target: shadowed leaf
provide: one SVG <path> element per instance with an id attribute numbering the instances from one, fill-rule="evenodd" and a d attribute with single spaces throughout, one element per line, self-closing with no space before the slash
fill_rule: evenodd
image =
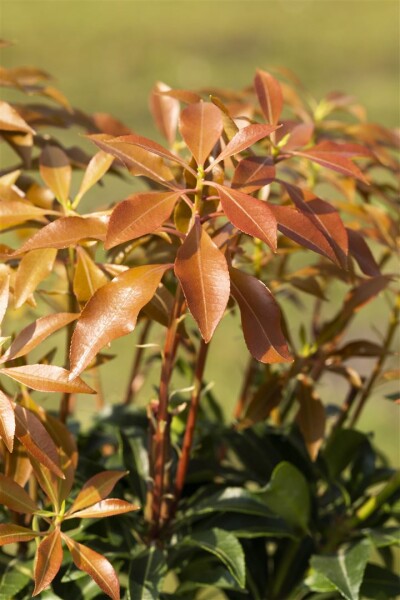
<path id="1" fill-rule="evenodd" d="M 269 183 L 274 179 L 276 171 L 271 157 L 267 156 L 254 156 L 241 160 L 238 164 L 235 170 L 232 181 L 232 188 L 239 189 L 243 192 L 249 194 L 259 189 Z"/>
<path id="2" fill-rule="evenodd" d="M 9 398 L 0 390 L 0 437 L 5 444 L 9 452 L 12 453 L 13 449 L 14 442 L 15 426 L 15 420 L 14 409 L 12 404 Z"/>
<path id="3" fill-rule="evenodd" d="M 135 327 L 139 311 L 150 301 L 156 290 L 164 273 L 171 266 L 163 264 L 149 265 L 129 269 L 96 291 L 83 310 L 72 337 L 70 353 L 71 369 L 71 377 L 76 377 L 94 358 L 100 349 L 113 340 L 131 332 Z"/>
<path id="4" fill-rule="evenodd" d="M 63 555 L 60 532 L 59 528 L 56 528 L 41 541 L 36 551 L 35 560 L 34 575 L 35 587 L 32 595 L 35 596 L 49 586 L 54 578 L 57 574 L 61 566 Z"/>
<path id="5" fill-rule="evenodd" d="M 46 215 L 49 214 L 54 214 L 59 216 L 59 213 L 50 209 L 43 209 L 33 205 L 28 202 L 14 199 L 10 200 L 1 199 L 0 204 L 0 231 L 7 229 L 26 222 L 30 220 L 41 222 L 47 222 Z"/>
<path id="6" fill-rule="evenodd" d="M 77 247 L 77 253 L 78 259 L 76 264 L 73 283 L 73 290 L 77 300 L 81 303 L 87 302 L 94 293 L 98 289 L 109 282 L 109 280 L 102 270 L 98 267 L 83 248 Z"/>
<path id="7" fill-rule="evenodd" d="M 87 167 L 78 192 L 74 200 L 74 207 L 78 204 L 83 195 L 103 177 L 114 161 L 114 157 L 106 152 L 100 151 L 92 157 Z"/>
<path id="8" fill-rule="evenodd" d="M 348 236 L 350 254 L 354 257 L 363 273 L 373 277 L 381 275 L 380 269 L 367 243 L 361 233 L 348 228 L 346 228 Z"/>
<path id="9" fill-rule="evenodd" d="M 203 165 L 214 146 L 221 136 L 223 129 L 223 124 L 221 111 L 213 104 L 202 101 L 188 106 L 181 113 L 179 126 L 180 132 L 186 144 L 193 155 L 198 165 Z"/>
<path id="10" fill-rule="evenodd" d="M 326 168 L 327 168 L 348 176 L 357 178 L 364 183 L 368 184 L 369 182 L 363 174 L 359 167 L 350 160 L 345 153 L 343 153 L 327 144 L 324 142 L 308 150 L 300 151 L 293 151 L 293 155 L 307 158 Z"/>
<path id="11" fill-rule="evenodd" d="M 9 478 L 1 474 L 0 475 L 0 503 L 17 512 L 29 514 L 38 510 L 38 507 L 23 488 L 18 484 Z"/>
<path id="12" fill-rule="evenodd" d="M 9 289 L 10 277 L 8 269 L 5 265 L 0 265 L 0 326 L 2 322 L 8 305 L 9 295 Z"/>
<path id="13" fill-rule="evenodd" d="M 198 325 L 202 336 L 206 342 L 210 341 L 216 327 L 223 316 L 229 297 L 230 290 L 228 269 L 226 259 L 202 227 L 197 218 L 195 223 L 178 252 L 175 263 L 175 273 L 180 282 L 190 311 Z"/>
<path id="14" fill-rule="evenodd" d="M 241 316 L 244 337 L 250 353 L 259 361 L 266 363 L 274 363 L 287 362 L 292 360 L 280 326 L 281 317 L 279 307 L 270 291 L 263 283 L 254 277 L 231 267 L 230 272 L 232 294 L 239 305 Z"/>
<path id="15" fill-rule="evenodd" d="M 42 152 L 40 158 L 40 174 L 43 180 L 53 193 L 61 204 L 65 204 L 68 199 L 69 195 L 71 181 L 72 171 L 68 158 L 64 152 L 59 147 L 47 145 Z"/>
<path id="16" fill-rule="evenodd" d="M 255 90 L 264 116 L 267 122 L 273 125 L 277 124 L 283 108 L 283 97 L 281 87 L 278 81 L 271 75 L 267 72 L 262 70 L 257 70 L 257 71 L 254 81 Z"/>
<path id="17" fill-rule="evenodd" d="M 8 544 L 23 542 L 32 540 L 40 534 L 30 529 L 20 526 L 12 524 L 0 524 L 0 546 Z M 37 510 L 37 507 L 34 509 Z"/>
<path id="18" fill-rule="evenodd" d="M 22 117 L 18 113 L 11 105 L 4 101 L 0 101 L 0 130 L 5 131 L 17 131 L 34 134 L 35 132 Z"/>
<path id="19" fill-rule="evenodd" d="M 315 461 L 318 455 L 319 450 L 324 438 L 325 428 L 325 423 L 326 419 L 324 406 L 312 386 L 312 381 L 302 375 L 298 377 L 298 394 L 297 398 L 300 406 L 297 416 L 297 421 L 308 451 L 312 460 Z"/>

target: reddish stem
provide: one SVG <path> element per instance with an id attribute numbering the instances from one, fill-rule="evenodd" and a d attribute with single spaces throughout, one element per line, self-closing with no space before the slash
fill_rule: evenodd
<path id="1" fill-rule="evenodd" d="M 144 350 L 143 345 L 146 343 L 151 326 L 152 322 L 149 318 L 145 323 L 141 332 L 133 363 L 125 396 L 123 403 L 127 406 L 133 402 L 135 394 L 138 390 L 138 386 L 137 384 L 141 363 L 143 356 Z"/>

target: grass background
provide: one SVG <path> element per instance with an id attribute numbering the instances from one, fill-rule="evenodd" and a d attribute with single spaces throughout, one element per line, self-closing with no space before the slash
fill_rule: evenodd
<path id="1" fill-rule="evenodd" d="M 0 0 L 0 36 L 14 42 L 16 46 L 0 50 L 3 66 L 35 65 L 56 76 L 56 84 L 74 105 L 90 112 L 103 111 L 112 113 L 139 133 L 154 136 L 147 105 L 149 91 L 156 80 L 163 80 L 173 87 L 193 88 L 214 85 L 240 88 L 250 83 L 256 67 L 265 68 L 284 66 L 293 70 L 316 98 L 334 90 L 345 91 L 357 97 L 367 108 L 370 120 L 390 126 L 399 126 L 399 3 L 394 0 L 81 0 Z M 230 414 L 236 397 L 247 354 L 237 323 L 228 317 L 217 330 L 206 376 L 216 381 L 214 391 L 224 404 L 226 413 Z M 378 389 L 365 412 L 359 426 L 367 430 L 376 429 L 375 439 L 396 463 L 399 458 L 399 424 L 397 408 L 384 399 Z M 111 363 L 104 367 L 103 385 L 107 401 L 116 401 L 125 386 L 130 363 L 125 365 Z M 373 325 L 382 330 L 387 317 L 387 305 L 379 298 L 371 305 L 371 309 L 355 321 L 355 334 L 368 333 Z M 100 193 L 97 189 L 88 200 L 101 204 L 123 198 L 133 190 L 129 185 L 110 183 Z M 136 341 L 132 335 L 113 344 L 112 351 L 128 351 Z M 79 402 L 79 413 L 90 415 L 95 409 L 92 398 L 83 397 Z M 324 393 L 327 398 L 341 395 L 335 379 L 325 385 Z M 152 393 L 150 383 L 145 388 L 141 398 L 147 401 Z M 294 320 L 302 320 L 301 310 L 291 313 Z M 363 370 L 368 370 L 369 364 L 364 362 Z"/>

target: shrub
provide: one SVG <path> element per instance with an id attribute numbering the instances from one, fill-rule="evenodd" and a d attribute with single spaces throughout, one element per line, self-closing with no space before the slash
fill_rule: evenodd
<path id="1" fill-rule="evenodd" d="M 374 388 L 395 376 L 388 363 L 399 313 L 393 292 L 393 253 L 395 249 L 397 138 L 392 131 L 367 121 L 364 109 L 350 97 L 336 92 L 316 103 L 291 73 L 257 71 L 252 86 L 242 90 L 175 90 L 158 82 L 151 93 L 150 110 L 167 146 L 141 136 L 107 114 L 88 115 L 71 107 L 65 97 L 50 85 L 48 74 L 31 67 L 1 70 L 1 84 L 27 96 L 25 103 L 0 102 L 1 139 L 17 155 L 0 171 L 1 228 L 3 232 L 0 307 L 9 334 L 2 338 L 0 405 L 1 508 L 0 598 L 68 598 L 193 599 L 208 588 L 228 599 L 393 598 L 400 593 L 394 565 L 398 529 L 400 477 L 368 435 L 354 428 Z M 204 375 L 208 351 L 220 320 L 239 313 L 249 357 L 232 422 L 226 424 L 221 407 Z M 80 428 L 78 394 L 96 393 L 80 375 L 88 370 L 98 391 L 102 365 L 111 360 L 130 383 L 119 403 L 99 412 L 89 430 Z M 88 213 L 80 211 L 85 193 L 104 180 L 112 191 L 112 178 L 126 178 L 141 176 L 150 188 Z M 379 294 L 385 294 L 390 310 L 380 337 L 354 335 L 353 316 Z M 160 373 L 155 397 L 142 409 L 133 402 L 150 368 Z M 78 127 L 98 149 L 94 156 L 62 142 L 64 128 Z M 138 326 L 140 339 L 129 354 L 111 355 L 103 349 Z M 42 342 L 63 328 L 67 349 L 64 363 L 58 345 L 53 349 Z M 42 407 L 43 392 L 60 394 L 59 415 Z M 324 394 L 324 382 L 334 387 L 339 376 L 348 388 L 342 398 Z M 78 171 L 78 192 L 72 192 L 72 171 Z M 178 375 L 190 386 L 175 390 Z M 368 359 L 366 372 L 354 358 Z M 162 351 L 156 342 L 162 332 Z"/>

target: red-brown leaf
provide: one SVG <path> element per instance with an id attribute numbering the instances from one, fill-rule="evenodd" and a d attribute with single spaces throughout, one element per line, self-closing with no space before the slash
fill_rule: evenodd
<path id="1" fill-rule="evenodd" d="M 60 458 L 55 443 L 39 419 L 29 410 L 19 405 L 15 405 L 15 412 L 16 428 L 15 435 L 24 446 L 29 454 L 46 467 L 53 473 L 64 480 L 64 475 L 60 467 Z"/>
<path id="2" fill-rule="evenodd" d="M 312 461 L 315 461 L 324 438 L 326 417 L 324 407 L 320 399 L 312 387 L 312 382 L 302 375 L 298 377 L 298 399 L 300 406 L 296 419 L 298 423 L 301 432 L 308 451 Z"/>
<path id="3" fill-rule="evenodd" d="M 361 233 L 348 228 L 346 228 L 348 236 L 350 254 L 354 257 L 363 273 L 373 277 L 381 275 L 379 267 L 367 243 Z"/>
<path id="4" fill-rule="evenodd" d="M 0 265 L 0 325 L 2 322 L 8 305 L 9 295 L 9 289 L 10 277 L 8 269 L 5 265 Z"/>
<path id="5" fill-rule="evenodd" d="M 80 510 L 90 507 L 104 499 L 109 495 L 118 481 L 128 473 L 125 471 L 114 471 L 110 470 L 101 472 L 92 477 L 85 483 L 74 502 L 68 513 L 70 515 Z"/>
<path id="6" fill-rule="evenodd" d="M 213 104 L 202 101 L 188 106 L 181 113 L 179 126 L 180 132 L 186 144 L 193 155 L 198 165 L 203 165 L 214 146 L 221 136 L 223 129 L 223 124 L 221 111 Z"/>
<path id="7" fill-rule="evenodd" d="M 118 137 L 112 140 L 113 143 L 117 142 L 139 147 L 163 158 L 182 165 L 185 168 L 190 170 L 190 168 L 185 160 L 184 160 L 178 155 L 171 152 L 156 142 L 148 138 L 134 134 Z"/>
<path id="8" fill-rule="evenodd" d="M 70 353 L 71 371 L 71 377 L 74 377 L 84 370 L 94 358 L 101 348 L 113 340 L 131 332 L 135 327 L 139 311 L 150 301 L 158 286 L 164 273 L 172 265 L 157 264 L 137 267 L 127 270 L 107 284 L 98 289 L 85 306 L 72 337 Z"/>
<path id="9" fill-rule="evenodd" d="M 64 534 L 62 534 L 62 538 L 66 543 L 71 553 L 74 562 L 77 568 L 89 574 L 92 578 L 102 590 L 106 594 L 114 600 L 119 600 L 120 596 L 120 588 L 118 578 L 116 573 L 110 562 L 103 556 L 83 545 L 76 542 Z"/>
<path id="10" fill-rule="evenodd" d="M 38 533 L 30 529 L 20 526 L 12 524 L 0 524 L 0 546 L 8 544 L 30 541 L 39 535 Z"/>
<path id="11" fill-rule="evenodd" d="M 314 123 L 300 123 L 295 126 L 290 133 L 287 143 L 282 148 L 287 151 L 296 149 L 300 147 L 304 147 L 311 142 L 314 131 Z"/>
<path id="12" fill-rule="evenodd" d="M 235 170 L 232 181 L 232 188 L 239 189 L 243 192 L 249 194 L 270 183 L 275 177 L 276 171 L 271 157 L 267 156 L 254 156 L 243 159 L 239 162 Z"/>
<path id="13" fill-rule="evenodd" d="M 171 88 L 167 85 L 161 82 L 157 82 L 152 90 L 150 98 L 150 107 L 155 122 L 160 132 L 167 140 L 170 145 L 172 145 L 175 139 L 176 132 L 179 116 L 180 106 L 179 101 L 173 98 L 160 94 L 160 92 L 169 91 Z"/>
<path id="14" fill-rule="evenodd" d="M 35 596 L 49 586 L 58 572 L 61 566 L 63 555 L 60 530 L 56 528 L 41 541 L 36 551 L 35 560 L 34 575 L 35 587 L 32 595 Z"/>
<path id="15" fill-rule="evenodd" d="M 47 145 L 42 152 L 40 158 L 40 174 L 45 183 L 49 187 L 61 204 L 64 204 L 68 200 L 72 174 L 72 170 L 67 156 L 61 149 L 55 146 Z"/>
<path id="16" fill-rule="evenodd" d="M 198 325 L 202 336 L 206 342 L 210 341 L 216 327 L 223 316 L 229 297 L 230 289 L 228 269 L 225 257 L 202 227 L 198 219 L 178 251 L 175 263 L 175 273 L 181 284 L 189 309 Z"/>
<path id="17" fill-rule="evenodd" d="M 222 186 L 218 186 L 217 190 L 220 198 L 222 207 L 226 215 L 233 225 L 248 235 L 259 238 L 267 244 L 274 250 L 276 250 L 277 240 L 277 225 L 276 218 L 266 202 L 252 197 L 240 191 Z"/>
<path id="18" fill-rule="evenodd" d="M 15 359 L 28 353 L 54 332 L 60 329 L 79 317 L 79 313 L 56 313 L 39 318 L 33 322 L 22 330 L 17 336 L 11 345 L 1 358 L 0 363 Z"/>
<path id="19" fill-rule="evenodd" d="M 283 97 L 281 87 L 278 81 L 271 75 L 269 73 L 258 69 L 254 81 L 254 85 L 261 109 L 267 122 L 275 126 L 278 122 L 283 108 Z"/>
<path id="20" fill-rule="evenodd" d="M 161 182 L 168 187 L 176 188 L 173 175 L 171 171 L 162 158 L 154 153 L 135 145 L 114 141 L 119 139 L 105 134 L 90 135 L 90 139 L 101 149 L 119 159 L 129 170 L 133 175 L 143 175 L 159 183 Z"/>
<path id="21" fill-rule="evenodd" d="M 78 377 L 71 377 L 70 372 L 58 366 L 39 364 L 32 364 L 19 367 L 6 368 L 0 369 L 0 372 L 32 389 L 39 391 L 50 392 L 79 393 L 97 393 Z"/>
<path id="22" fill-rule="evenodd" d="M 266 137 L 276 130 L 278 126 L 259 124 L 252 124 L 238 131 L 234 137 L 230 141 L 224 149 L 207 169 L 208 172 L 214 165 L 224 159 L 240 152 L 248 148 L 260 140 Z"/>
<path id="23" fill-rule="evenodd" d="M 0 438 L 2 439 L 10 453 L 13 451 L 14 440 L 15 430 L 15 420 L 14 409 L 12 404 L 9 398 L 0 390 Z"/>
<path id="24" fill-rule="evenodd" d="M 243 332 L 247 347 L 254 358 L 262 363 L 273 363 L 290 362 L 292 358 L 288 350 L 287 344 L 282 332 L 280 324 L 281 319 L 279 307 L 270 291 L 263 283 L 254 277 L 231 267 L 230 272 L 232 294 L 240 308 Z"/>
<path id="25" fill-rule="evenodd" d="M 110 517 L 110 516 L 122 514 L 137 510 L 141 507 L 119 499 L 111 498 L 102 500 L 82 510 L 75 511 L 67 517 L 67 519 L 74 518 L 93 518 Z"/>
<path id="26" fill-rule="evenodd" d="M 11 479 L 1 474 L 0 475 L 0 503 L 17 512 L 29 514 L 33 513 L 39 509 L 36 504 L 22 487 Z"/>
<path id="27" fill-rule="evenodd" d="M 108 249 L 125 242 L 153 232 L 157 229 L 169 218 L 180 195 L 180 192 L 168 192 L 164 193 L 156 192 L 150 193 L 138 193 L 118 204 L 113 211 L 111 217 L 106 239 L 105 248 Z"/>
<path id="28" fill-rule="evenodd" d="M 69 217 L 62 217 L 45 226 L 36 233 L 19 248 L 14 254 L 15 256 L 28 251 L 47 248 L 60 249 L 74 246 L 83 239 L 90 239 L 105 240 L 109 217 L 104 216 L 100 217 L 89 217 L 85 218 L 76 216 Z"/>
<path id="29" fill-rule="evenodd" d="M 110 281 L 99 266 L 97 266 L 90 256 L 82 247 L 78 246 L 77 249 L 77 260 L 73 282 L 73 290 L 78 302 L 83 303 L 87 302 L 94 293 L 98 289 Z"/>
<path id="30" fill-rule="evenodd" d="M 367 179 L 363 174 L 357 165 L 356 165 L 347 157 L 345 152 L 341 152 L 336 149 L 330 147 L 323 144 L 319 144 L 308 150 L 300 151 L 293 151 L 293 155 L 305 157 L 325 167 L 350 177 L 354 177 L 367 184 L 369 183 Z"/>

